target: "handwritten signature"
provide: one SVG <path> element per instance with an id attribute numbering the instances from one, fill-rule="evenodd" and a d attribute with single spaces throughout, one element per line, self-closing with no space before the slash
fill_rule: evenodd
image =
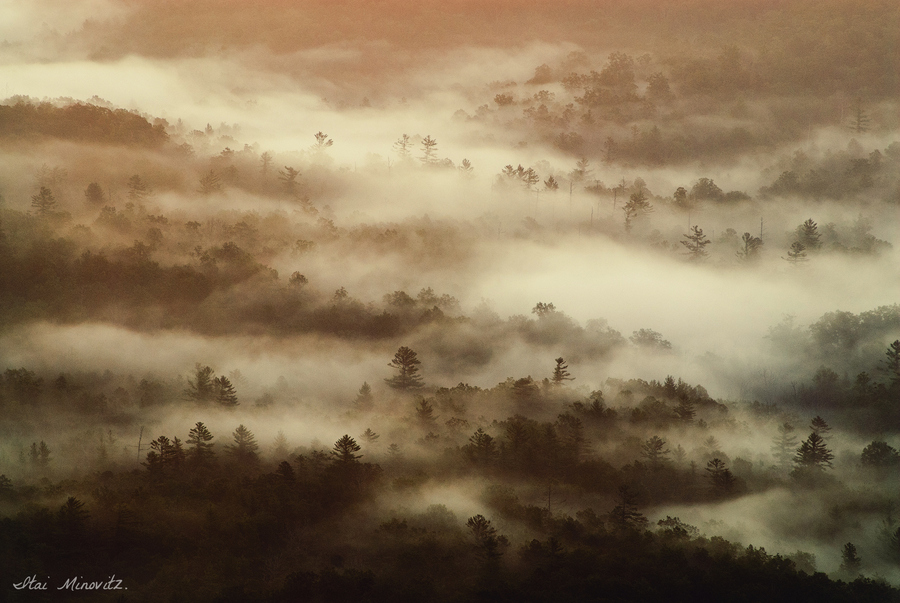
<path id="1" fill-rule="evenodd" d="M 117 580 L 113 574 L 106 582 L 96 581 L 84 581 L 84 577 L 73 577 L 66 580 L 62 585 L 57 587 L 56 590 L 69 590 L 73 591 L 90 590 L 127 590 L 127 587 L 121 586 L 122 580 Z M 49 582 L 42 582 L 38 580 L 36 574 L 18 583 L 14 583 L 13 587 L 18 590 L 28 589 L 29 590 L 48 590 L 48 586 Z"/>

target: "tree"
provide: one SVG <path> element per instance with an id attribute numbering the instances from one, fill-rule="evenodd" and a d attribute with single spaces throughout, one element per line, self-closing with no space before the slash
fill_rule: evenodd
<path id="1" fill-rule="evenodd" d="M 633 344 L 640 347 L 653 348 L 661 350 L 671 350 L 672 346 L 671 342 L 663 338 L 662 334 L 651 329 L 641 329 L 634 332 L 629 339 Z"/>
<path id="2" fill-rule="evenodd" d="M 791 248 L 787 253 L 787 258 L 781 258 L 789 262 L 794 266 L 799 266 L 804 262 L 808 261 L 807 255 L 805 251 L 806 247 L 798 241 L 792 242 Z"/>
<path id="3" fill-rule="evenodd" d="M 863 110 L 861 99 L 857 99 L 850 125 L 850 129 L 859 134 L 865 133 L 869 129 L 870 119 L 867 113 Z"/>
<path id="4" fill-rule="evenodd" d="M 237 427 L 233 433 L 233 439 L 234 443 L 225 446 L 226 452 L 240 464 L 248 465 L 258 463 L 258 450 L 259 446 L 254 436 L 251 431 L 242 424 Z"/>
<path id="5" fill-rule="evenodd" d="M 647 461 L 651 469 L 656 470 L 661 469 L 668 460 L 668 455 L 670 450 L 665 448 L 665 441 L 658 436 L 654 435 L 641 445 L 641 454 Z"/>
<path id="6" fill-rule="evenodd" d="M 704 247 L 710 243 L 699 226 L 696 225 L 691 228 L 691 233 L 683 235 L 687 240 L 681 242 L 687 249 L 687 254 L 689 261 L 699 262 L 706 258 L 708 254 Z"/>
<path id="7" fill-rule="evenodd" d="M 789 423 L 786 422 L 778 426 L 778 435 L 773 439 L 772 452 L 776 462 L 779 467 L 785 470 L 789 467 L 796 449 L 797 443 L 797 438 L 793 435 L 795 428 Z"/>
<path id="8" fill-rule="evenodd" d="M 802 443 L 795 456 L 794 461 L 799 471 L 809 471 L 820 472 L 832 467 L 831 461 L 834 457 L 832 453 L 825 447 L 824 440 L 818 433 L 812 432 L 806 440 Z"/>
<path id="9" fill-rule="evenodd" d="M 163 471 L 170 471 L 179 469 L 185 459 L 185 454 L 180 440 L 176 437 L 173 441 L 162 435 L 150 443 L 150 452 L 147 453 L 146 462 L 143 463 L 151 473 L 158 474 Z"/>
<path id="10" fill-rule="evenodd" d="M 652 213 L 653 207 L 647 199 L 646 195 L 642 189 L 630 195 L 629 201 L 625 203 L 622 209 L 625 215 L 625 226 L 626 232 L 631 232 L 632 226 L 632 221 L 647 214 Z"/>
<path id="11" fill-rule="evenodd" d="M 227 377 L 222 376 L 214 379 L 215 398 L 217 403 L 226 407 L 234 407 L 239 404 L 235 388 Z"/>
<path id="12" fill-rule="evenodd" d="M 537 315 L 539 320 L 553 315 L 556 311 L 554 304 L 551 302 L 549 303 L 537 302 L 536 306 L 532 309 L 532 313 Z"/>
<path id="13" fill-rule="evenodd" d="M 861 464 L 867 467 L 882 469 L 896 467 L 900 467 L 900 453 L 886 442 L 880 441 L 874 441 L 863 449 L 861 456 Z"/>
<path id="14" fill-rule="evenodd" d="M 858 554 L 856 546 L 849 542 L 843 546 L 841 555 L 842 561 L 840 568 L 842 572 L 852 576 L 857 575 L 861 569 L 862 561 Z"/>
<path id="15" fill-rule="evenodd" d="M 399 374 L 384 381 L 391 387 L 403 391 L 414 389 L 418 389 L 424 386 L 423 378 L 418 375 L 419 370 L 418 366 L 422 362 L 418 360 L 416 352 L 405 346 L 401 346 L 398 350 L 393 359 L 388 365 L 398 370 Z"/>
<path id="16" fill-rule="evenodd" d="M 333 145 L 333 140 L 329 138 L 327 134 L 324 134 L 321 130 L 314 135 L 316 142 L 312 145 L 311 150 L 315 155 L 320 155 L 324 154 L 325 150 Z"/>
<path id="17" fill-rule="evenodd" d="M 552 382 L 556 385 L 562 385 L 564 381 L 571 380 L 575 380 L 568 371 L 568 366 L 562 357 L 555 359 L 556 365 L 553 373 Z"/>
<path id="18" fill-rule="evenodd" d="M 803 245 L 804 249 L 815 250 L 821 248 L 820 233 L 818 232 L 817 223 L 810 218 L 796 228 L 797 241 Z"/>
<path id="19" fill-rule="evenodd" d="M 373 443 L 379 439 L 380 435 L 374 432 L 371 428 L 367 428 L 360 436 L 362 440 L 363 439 L 370 444 Z"/>
<path id="20" fill-rule="evenodd" d="M 415 409 L 417 422 L 424 429 L 430 429 L 436 424 L 436 418 L 431 403 L 423 397 L 420 397 Z"/>
<path id="21" fill-rule="evenodd" d="M 498 534 L 495 528 L 491 526 L 491 522 L 479 514 L 468 519 L 466 525 L 471 531 L 476 543 L 475 546 L 477 554 L 485 560 L 495 560 L 502 556 L 503 550 L 509 543 L 506 537 Z"/>
<path id="22" fill-rule="evenodd" d="M 297 179 L 302 174 L 297 170 L 289 166 L 285 166 L 283 170 L 278 170 L 278 179 L 281 181 L 283 189 L 286 195 L 290 197 L 297 197 L 298 185 Z"/>
<path id="23" fill-rule="evenodd" d="M 819 435 L 824 439 L 831 430 L 831 428 L 823 418 L 817 415 L 811 421 L 810 427 L 811 431 Z"/>
<path id="24" fill-rule="evenodd" d="M 215 380 L 212 367 L 206 366 L 201 366 L 198 362 L 195 366 L 195 377 L 194 381 L 188 380 L 188 388 L 184 391 L 185 395 L 188 399 L 200 402 L 206 402 L 216 400 L 216 395 Z"/>
<path id="25" fill-rule="evenodd" d="M 496 459 L 499 453 L 496 443 L 493 437 L 486 433 L 482 428 L 478 428 L 474 434 L 469 439 L 469 444 L 463 449 L 473 464 L 486 466 L 492 464 Z"/>
<path id="26" fill-rule="evenodd" d="M 896 340 L 888 346 L 885 354 L 887 358 L 884 362 L 884 371 L 887 372 L 890 378 L 890 383 L 892 387 L 896 387 L 900 386 L 900 340 Z"/>
<path id="27" fill-rule="evenodd" d="M 273 156 L 268 152 L 264 152 L 260 157 L 260 171 L 264 179 L 267 175 L 270 167 L 273 160 Z"/>
<path id="28" fill-rule="evenodd" d="M 559 184 L 551 174 L 545 182 L 544 180 L 545 190 L 549 192 L 556 192 L 559 188 Z"/>
<path id="29" fill-rule="evenodd" d="M 429 135 L 422 140 L 422 150 L 423 154 L 420 159 L 425 167 L 429 167 L 437 165 L 438 161 L 437 156 L 437 141 Z"/>
<path id="30" fill-rule="evenodd" d="M 84 503 L 73 496 L 69 496 L 66 501 L 59 509 L 57 516 L 61 530 L 66 537 L 77 537 L 83 532 L 90 515 L 88 511 L 84 508 Z"/>
<path id="31" fill-rule="evenodd" d="M 143 181 L 139 175 L 135 174 L 129 178 L 126 185 L 128 190 L 127 194 L 129 201 L 136 203 L 140 202 L 150 195 L 152 192 L 149 186 Z"/>
<path id="32" fill-rule="evenodd" d="M 220 193 L 224 190 L 220 175 L 215 170 L 211 169 L 199 179 L 200 187 L 199 192 L 204 195 L 208 195 Z"/>
<path id="33" fill-rule="evenodd" d="M 90 206 L 96 207 L 102 205 L 105 201 L 105 195 L 102 189 L 98 183 L 92 181 L 85 190 L 86 203 Z"/>
<path id="34" fill-rule="evenodd" d="M 736 481 L 731 471 L 726 467 L 724 462 L 717 458 L 713 458 L 712 460 L 708 461 L 706 469 L 712 492 L 718 496 L 725 496 L 731 493 L 735 485 Z"/>
<path id="35" fill-rule="evenodd" d="M 348 465 L 357 462 L 363 456 L 354 454 L 362 449 L 353 438 L 346 434 L 336 441 L 331 452 L 333 461 L 342 465 Z"/>
<path id="36" fill-rule="evenodd" d="M 373 397 L 371 387 L 367 382 L 364 382 L 358 391 L 358 393 L 355 402 L 357 409 L 362 410 L 370 410 L 373 406 Z"/>
<path id="37" fill-rule="evenodd" d="M 401 161 L 408 163 L 412 161 L 412 141 L 409 135 L 403 133 L 393 144 L 393 149 L 398 155 Z"/>
<path id="38" fill-rule="evenodd" d="M 470 177 L 472 176 L 474 169 L 471 163 L 468 159 L 464 158 L 458 168 L 459 171 L 463 176 Z"/>
<path id="39" fill-rule="evenodd" d="M 638 511 L 637 500 L 637 496 L 626 483 L 618 488 L 618 503 L 609 513 L 608 518 L 613 525 L 619 529 L 641 529 L 649 522 L 644 515 Z"/>
<path id="40" fill-rule="evenodd" d="M 31 197 L 31 206 L 36 214 L 42 217 L 52 214 L 56 206 L 56 201 L 50 189 L 46 187 L 42 186 L 39 191 L 39 193 Z"/>
<path id="41" fill-rule="evenodd" d="M 749 232 L 745 232 L 742 237 L 742 246 L 736 253 L 739 260 L 743 262 L 748 263 L 756 259 L 758 259 L 760 250 L 763 244 L 762 238 L 752 236 Z"/>
<path id="42" fill-rule="evenodd" d="M 205 465 L 212 461 L 215 456 L 213 448 L 215 444 L 211 443 L 214 437 L 206 426 L 201 422 L 197 422 L 193 428 L 189 431 L 189 435 L 187 441 L 190 448 L 187 455 L 190 460 L 197 465 Z"/>

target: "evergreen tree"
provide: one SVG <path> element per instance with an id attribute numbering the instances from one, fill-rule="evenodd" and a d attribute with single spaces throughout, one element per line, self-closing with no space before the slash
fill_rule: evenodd
<path id="1" fill-rule="evenodd" d="M 687 256 L 690 261 L 701 261 L 707 257 L 708 253 L 704 248 L 710 243 L 699 226 L 692 226 L 691 233 L 683 235 L 687 240 L 681 242 L 687 249 Z"/>
<path id="2" fill-rule="evenodd" d="M 562 385 L 564 381 L 575 380 L 568 371 L 568 366 L 562 357 L 555 359 L 556 365 L 553 373 L 552 382 L 556 385 Z"/>
<path id="3" fill-rule="evenodd" d="M 820 234 L 818 231 L 817 224 L 812 219 L 808 219 L 796 229 L 797 241 L 803 245 L 805 249 L 815 251 L 821 247 Z"/>
<path id="4" fill-rule="evenodd" d="M 398 350 L 393 359 L 388 365 L 398 370 L 398 375 L 385 380 L 390 387 L 403 391 L 414 389 L 418 389 L 424 386 L 423 380 L 418 374 L 419 369 L 418 366 L 422 362 L 418 360 L 416 352 L 405 346 L 401 346 Z"/>
<path id="5" fill-rule="evenodd" d="M 792 243 L 790 250 L 786 253 L 788 257 L 782 258 L 789 262 L 794 266 L 799 266 L 804 262 L 808 261 L 807 255 L 805 250 L 806 248 L 803 244 L 798 241 Z"/>
<path id="6" fill-rule="evenodd" d="M 259 446 L 254 436 L 251 431 L 242 424 L 237 427 L 233 433 L 233 444 L 226 445 L 225 449 L 228 454 L 240 464 L 245 465 L 250 465 L 258 462 L 258 450 Z"/>
<path id="7" fill-rule="evenodd" d="M 763 244 L 762 238 L 752 236 L 749 232 L 745 232 L 742 237 L 742 247 L 735 253 L 740 261 L 746 263 L 750 262 L 758 258 L 760 254 L 760 250 Z"/>
<path id="8" fill-rule="evenodd" d="M 216 402 L 222 406 L 233 408 L 239 404 L 235 388 L 227 377 L 222 376 L 214 379 L 213 383 L 215 391 Z"/>
<path id="9" fill-rule="evenodd" d="M 437 156 L 437 141 L 433 139 L 428 135 L 422 141 L 422 150 L 423 154 L 420 160 L 424 166 L 429 167 L 437 165 L 438 161 Z"/>
<path id="10" fill-rule="evenodd" d="M 435 425 L 437 417 L 434 414 L 433 407 L 429 401 L 423 397 L 420 397 L 415 408 L 417 423 L 424 429 L 430 429 Z"/>
<path id="11" fill-rule="evenodd" d="M 496 459 L 499 453 L 493 437 L 486 433 L 482 428 L 478 428 L 474 434 L 469 439 L 469 444 L 464 447 L 464 452 L 473 464 L 484 466 L 492 464 Z"/>
<path id="12" fill-rule="evenodd" d="M 812 419 L 810 426 L 811 431 L 819 435 L 824 439 L 831 430 L 831 428 L 823 418 L 818 415 Z"/>
<path id="13" fill-rule="evenodd" d="M 193 428 L 189 431 L 187 442 L 190 448 L 187 454 L 189 459 L 194 463 L 200 465 L 208 464 L 214 459 L 215 453 L 213 449 L 214 445 L 211 441 L 215 438 L 202 422 L 197 422 Z"/>
<path id="14" fill-rule="evenodd" d="M 373 443 L 379 439 L 380 435 L 374 432 L 371 428 L 367 428 L 359 437 L 369 443 Z"/>
<path id="15" fill-rule="evenodd" d="M 661 469 L 668 460 L 669 449 L 665 448 L 665 441 L 658 436 L 654 435 L 641 445 L 641 454 L 647 461 L 651 469 L 656 470 Z"/>
<path id="16" fill-rule="evenodd" d="M 199 192 L 204 195 L 209 195 L 219 193 L 221 193 L 224 189 L 221 177 L 215 170 L 211 169 L 201 177 L 199 183 L 200 185 Z"/>
<path id="17" fill-rule="evenodd" d="M 785 471 L 789 468 L 796 450 L 797 442 L 797 438 L 793 435 L 795 428 L 789 423 L 786 422 L 778 426 L 778 434 L 773 440 L 772 453 L 778 466 Z"/>
<path id="18" fill-rule="evenodd" d="M 46 187 L 42 186 L 39 191 L 39 193 L 31 197 L 31 206 L 34 210 L 34 213 L 39 216 L 47 216 L 54 212 L 56 205 L 56 201 L 50 189 Z"/>
<path id="19" fill-rule="evenodd" d="M 127 195 L 129 200 L 134 203 L 140 202 L 150 195 L 152 191 L 148 185 L 143 181 L 139 175 L 136 174 L 130 177 L 126 185 L 128 190 Z"/>
<path id="20" fill-rule="evenodd" d="M 724 462 L 717 458 L 715 458 L 707 462 L 706 470 L 712 492 L 718 496 L 727 496 L 733 490 L 736 481 L 731 471 L 726 467 Z"/>
<path id="21" fill-rule="evenodd" d="M 894 340 L 888 347 L 885 353 L 887 359 L 884 361 L 884 370 L 888 375 L 890 379 L 890 383 L 891 387 L 900 387 L 900 340 Z"/>
<path id="22" fill-rule="evenodd" d="M 649 213 L 653 212 L 653 207 L 647 199 L 646 195 L 642 189 L 631 194 L 629 201 L 624 204 L 623 209 L 625 216 L 625 230 L 630 233 L 632 229 L 632 224 L 633 220 Z"/>
<path id="23" fill-rule="evenodd" d="M 850 576 L 858 575 L 862 565 L 862 561 L 858 554 L 856 546 L 850 542 L 848 542 L 843 546 L 841 554 L 842 562 L 840 567 L 841 571 Z"/>
<path id="24" fill-rule="evenodd" d="M 92 181 L 85 190 L 85 198 L 88 205 L 92 207 L 100 207 L 106 200 L 104 192 L 98 183 Z"/>
<path id="25" fill-rule="evenodd" d="M 642 529 L 647 525 L 648 521 L 644 515 L 638 511 L 637 500 L 637 496 L 627 485 L 623 484 L 618 488 L 618 503 L 609 514 L 608 517 L 611 524 L 619 529 Z"/>
<path id="26" fill-rule="evenodd" d="M 802 443 L 795 456 L 794 460 L 798 474 L 811 471 L 819 473 L 832 466 L 831 461 L 835 457 L 825 446 L 823 438 L 817 432 L 812 432 L 808 438 Z"/>
<path id="27" fill-rule="evenodd" d="M 355 403 L 357 409 L 363 411 L 371 410 L 373 406 L 373 397 L 371 387 L 367 382 L 364 382 L 358 392 Z"/>
<path id="28" fill-rule="evenodd" d="M 466 525 L 470 529 L 475 541 L 476 553 L 485 560 L 493 560 L 497 559 L 503 555 L 503 550 L 509 543 L 505 536 L 498 535 L 496 529 L 491 526 L 491 522 L 479 514 L 468 519 Z"/>
<path id="29" fill-rule="evenodd" d="M 408 163 L 412 161 L 412 146 L 413 144 L 410 136 L 406 134 L 402 134 L 393 144 L 393 148 L 398 155 L 401 161 L 405 163 Z"/>
<path id="30" fill-rule="evenodd" d="M 195 366 L 195 379 L 192 381 L 188 378 L 188 388 L 183 392 L 188 399 L 200 402 L 208 402 L 216 399 L 216 394 L 215 379 L 212 368 L 208 366 L 201 366 L 198 362 Z"/>
<path id="31" fill-rule="evenodd" d="M 348 465 L 356 462 L 363 456 L 354 454 L 362 449 L 353 438 L 346 434 L 336 441 L 331 452 L 333 461 L 342 465 Z"/>

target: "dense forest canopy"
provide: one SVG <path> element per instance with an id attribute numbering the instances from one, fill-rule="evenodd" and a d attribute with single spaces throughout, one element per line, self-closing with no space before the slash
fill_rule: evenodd
<path id="1" fill-rule="evenodd" d="M 59 590 L 99 601 L 661 600 L 900 601 L 900 530 L 896 478 L 900 463 L 900 231 L 896 218 L 900 195 L 900 7 L 888 1 L 775 1 L 359 2 L 87 0 L 69 4 L 15 2 L 0 30 L 0 74 L 6 83 L 0 109 L 0 593 L 9 601 L 58 600 Z"/>

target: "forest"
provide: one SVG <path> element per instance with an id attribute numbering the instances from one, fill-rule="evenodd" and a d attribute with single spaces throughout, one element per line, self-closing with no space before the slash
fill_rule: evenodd
<path id="1" fill-rule="evenodd" d="M 0 601 L 685 601 L 900 601 L 900 69 L 900 7 L 885 0 L 782 1 L 636 0 L 359 2 L 89 0 L 13 1 L 0 28 L 0 447 Z"/>

